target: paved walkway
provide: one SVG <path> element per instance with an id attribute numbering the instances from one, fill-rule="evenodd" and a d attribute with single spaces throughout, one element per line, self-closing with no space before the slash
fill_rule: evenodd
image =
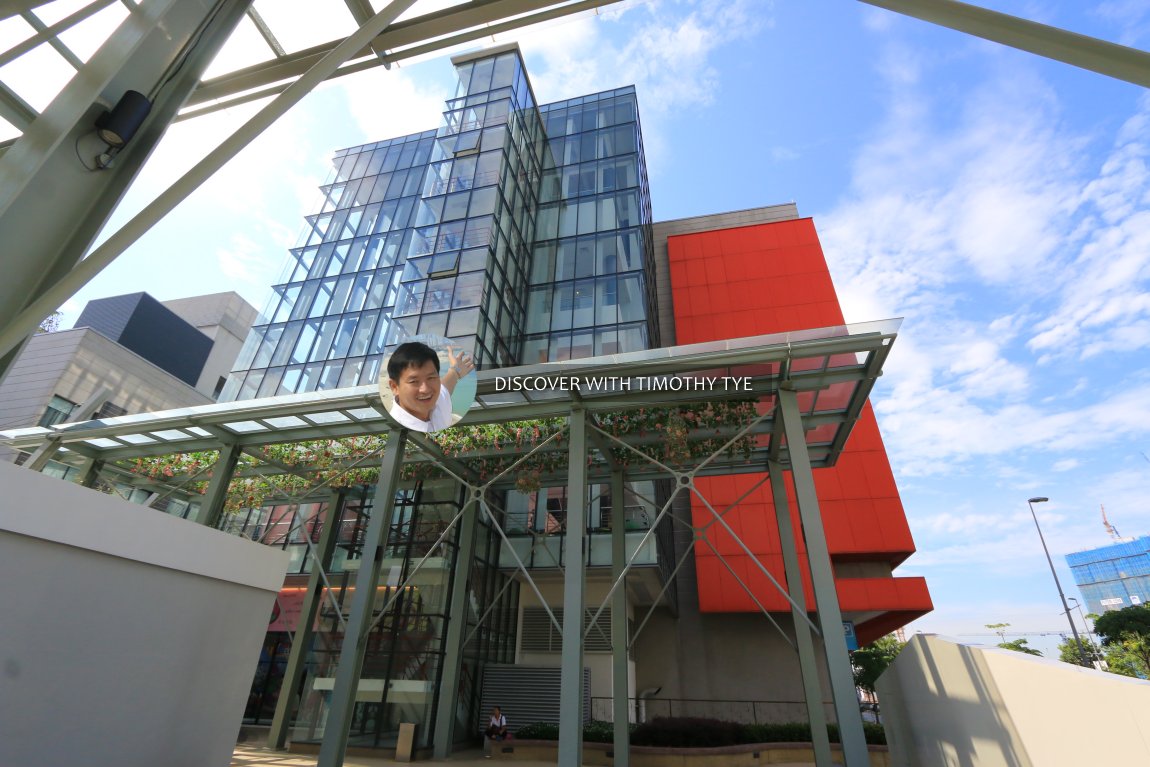
<path id="1" fill-rule="evenodd" d="M 272 751 L 265 748 L 248 745 L 237 745 L 230 767 L 315 767 L 317 761 L 316 756 Z M 481 750 L 475 749 L 454 754 L 446 761 L 453 767 L 490 767 L 501 762 L 519 767 L 553 767 L 554 763 L 534 760 L 484 760 Z M 397 765 L 442 764 L 446 763 L 422 760 L 411 763 L 401 763 L 393 760 L 362 757 L 348 757 L 344 763 L 344 767 L 393 767 Z M 812 763 L 778 763 L 773 767 L 813 767 Z"/>
<path id="2" fill-rule="evenodd" d="M 304 754 L 292 754 L 270 750 L 262 747 L 241 744 L 236 747 L 230 767 L 316 767 L 317 756 Z M 480 749 L 474 749 L 453 754 L 448 761 L 453 767 L 489 767 L 501 761 L 520 767 L 552 767 L 554 763 L 539 761 L 520 761 L 490 760 L 484 759 Z M 344 767 L 391 767 L 399 765 L 438 763 L 421 760 L 413 763 L 403 763 L 390 759 L 349 756 L 344 762 Z"/>

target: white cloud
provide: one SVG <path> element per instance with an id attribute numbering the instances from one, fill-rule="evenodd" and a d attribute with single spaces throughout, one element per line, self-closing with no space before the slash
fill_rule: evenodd
<path id="1" fill-rule="evenodd" d="M 223 274 L 234 281 L 244 283 L 254 288 L 266 289 L 276 278 L 275 272 L 284 257 L 284 250 L 268 237 L 252 236 L 246 233 L 237 233 L 232 235 L 224 246 L 217 250 L 216 257 Z"/>
<path id="2" fill-rule="evenodd" d="M 1079 467 L 1081 463 L 1078 459 L 1072 458 L 1056 461 L 1052 467 L 1053 471 L 1058 472 L 1063 472 L 1070 471 Z"/>
<path id="3" fill-rule="evenodd" d="M 1150 349 L 1150 175 L 1145 127 L 1150 126 L 1150 97 L 1118 132 L 1112 150 L 1097 164 L 1087 165 L 1091 137 L 1070 132 L 1061 118 L 1061 104 L 1048 86 L 1024 69 L 999 70 L 961 96 L 941 98 L 921 85 L 934 61 L 912 62 L 913 74 L 879 63 L 890 94 L 888 117 L 855 158 L 851 190 L 831 213 L 820 217 L 820 234 L 848 322 L 900 315 L 907 318 L 875 398 L 892 463 L 903 476 L 960 474 L 977 457 L 1068 452 L 1150 436 L 1150 383 L 1144 380 L 1096 381 L 1087 367 L 1064 379 L 1054 360 L 1093 360 Z M 891 42 L 883 61 L 900 57 L 905 46 Z"/>
<path id="4" fill-rule="evenodd" d="M 440 126 L 446 101 L 451 95 L 446 88 L 418 84 L 399 69 L 387 70 L 376 68 L 352 77 L 342 78 L 334 84 L 345 93 L 351 114 L 363 135 L 363 141 L 373 141 L 422 131 Z"/>

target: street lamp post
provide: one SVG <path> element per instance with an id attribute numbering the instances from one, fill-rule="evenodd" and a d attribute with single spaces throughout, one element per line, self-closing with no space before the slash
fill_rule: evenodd
<path id="1" fill-rule="evenodd" d="M 1048 497 L 1033 497 L 1028 500 L 1028 505 L 1038 531 L 1042 545 L 1064 609 L 1064 613 L 1067 617 L 1079 656 L 1081 665 L 1085 667 L 1091 666 L 1087 658 L 1071 614 L 1070 609 L 1060 583 L 1034 510 L 1033 504 L 1049 501 Z"/>
<path id="2" fill-rule="evenodd" d="M 1068 597 L 1069 601 L 1074 603 L 1074 606 L 1077 610 L 1083 622 L 1084 628 L 1087 635 L 1087 641 L 1090 646 L 1093 657 L 1091 663 L 1093 667 L 1101 656 L 1100 650 L 1091 635 L 1092 631 L 1084 613 L 1081 603 L 1075 597 Z"/>

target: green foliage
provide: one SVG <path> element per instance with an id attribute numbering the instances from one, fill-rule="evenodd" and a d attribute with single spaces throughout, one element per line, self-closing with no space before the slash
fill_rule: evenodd
<path id="1" fill-rule="evenodd" d="M 610 743 L 614 741 L 614 727 L 613 722 L 597 720 L 593 720 L 584 725 L 583 736 L 584 742 L 589 742 Z"/>
<path id="2" fill-rule="evenodd" d="M 878 678 L 894 660 L 905 645 L 893 635 L 887 635 L 855 651 L 851 655 L 855 686 L 872 694 L 875 694 L 875 684 Z"/>
<path id="3" fill-rule="evenodd" d="M 985 627 L 990 629 L 1000 636 L 1000 641 L 1005 642 L 1006 640 L 1006 634 L 1005 630 L 1012 624 L 1004 622 L 1003 623 L 985 624 Z"/>
<path id="4" fill-rule="evenodd" d="M 679 718 L 659 717 L 638 725 L 632 733 L 631 740 L 632 745 L 690 748 L 688 747 L 711 747 L 731 745 L 748 742 L 745 738 L 745 725 L 714 719 L 685 717 Z"/>
<path id="5" fill-rule="evenodd" d="M 528 724 L 515 730 L 514 734 L 516 739 L 551 740 L 559 740 L 559 725 L 552 723 L 537 722 Z"/>
<path id="6" fill-rule="evenodd" d="M 808 743 L 812 740 L 809 723 L 744 724 L 705 718 L 654 718 L 646 723 L 631 726 L 631 745 L 675 748 L 708 747 L 745 744 L 794 742 Z M 518 739 L 559 740 L 559 725 L 548 723 L 532 723 L 518 729 L 515 734 Z M 584 741 L 613 743 L 613 726 L 611 722 L 592 721 L 584 729 Z M 864 733 L 867 744 L 886 745 L 886 736 L 882 725 L 864 722 Z M 831 742 L 839 742 L 838 725 L 828 724 L 828 734 Z"/>
<path id="7" fill-rule="evenodd" d="M 1042 652 L 1028 646 L 1027 639 L 1023 638 L 1001 642 L 997 646 L 1001 648 L 1036 656 L 1042 656 Z"/>
<path id="8" fill-rule="evenodd" d="M 763 724 L 752 724 L 744 726 L 747 742 L 756 743 L 787 742 L 811 742 L 811 732 L 809 723 L 802 722 L 800 723 Z"/>
<path id="9" fill-rule="evenodd" d="M 1129 634 L 1105 647 L 1105 659 L 1110 671 L 1117 674 L 1145 679 L 1150 677 L 1150 638 Z"/>
<path id="10" fill-rule="evenodd" d="M 62 312 L 56 311 L 44 318 L 41 322 L 36 332 L 39 333 L 46 333 L 55 332 L 59 330 Z"/>
<path id="11" fill-rule="evenodd" d="M 225 511 L 231 513 L 275 503 L 298 502 L 325 488 L 346 488 L 378 482 L 378 457 L 386 445 L 385 436 L 367 436 L 275 444 L 259 447 L 259 455 L 242 455 L 228 489 Z M 758 416 L 753 400 L 633 409 L 599 416 L 599 422 L 606 433 L 625 439 L 635 450 L 612 447 L 612 458 L 625 467 L 646 457 L 669 465 L 689 464 L 715 453 L 743 426 Z M 553 474 L 565 472 L 570 457 L 566 443 L 566 418 L 454 427 L 430 436 L 445 454 L 473 471 L 482 483 L 507 473 L 521 492 L 537 491 Z M 122 464 L 132 472 L 151 478 L 166 479 L 193 494 L 205 492 L 218 451 L 206 451 L 136 459 Z M 432 462 L 406 463 L 401 475 L 404 480 L 425 480 L 448 476 Z M 746 434 L 726 449 L 724 455 L 749 459 L 756 437 Z M 591 461 L 605 461 L 597 453 Z"/>
<path id="12" fill-rule="evenodd" d="M 1073 638 L 1067 637 L 1058 646 L 1060 660 L 1074 665 L 1081 665 L 1083 657 L 1092 662 L 1098 658 L 1098 653 L 1093 644 L 1085 639 L 1079 639 L 1077 645 Z"/>
<path id="13" fill-rule="evenodd" d="M 1128 636 L 1138 636 L 1150 638 L 1150 607 L 1144 606 L 1132 606 L 1120 610 L 1110 611 L 1096 618 L 1094 626 L 1095 633 L 1101 637 L 1104 646 L 1117 642 Z"/>

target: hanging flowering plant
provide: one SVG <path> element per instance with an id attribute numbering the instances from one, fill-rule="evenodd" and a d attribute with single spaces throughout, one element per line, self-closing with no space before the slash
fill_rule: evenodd
<path id="1" fill-rule="evenodd" d="M 757 442 L 755 435 L 734 436 L 757 416 L 756 402 L 748 400 L 640 408 L 595 416 L 598 428 L 628 445 L 612 444 L 609 448 L 613 460 L 624 467 L 648 459 L 673 467 L 686 468 L 724 448 L 726 457 L 749 459 Z M 323 488 L 347 488 L 378 483 L 379 459 L 387 443 L 386 435 L 361 436 L 266 445 L 240 457 L 226 496 L 225 511 L 230 513 L 276 501 L 299 500 Z M 446 456 L 468 468 L 482 484 L 508 471 L 517 491 L 531 494 L 548 483 L 561 485 L 569 457 L 565 417 L 457 427 L 430 436 Z M 204 494 L 220 452 L 202 451 L 134 459 L 124 467 L 137 474 L 177 485 L 188 493 Z M 448 473 L 433 461 L 410 460 L 401 469 L 402 480 L 424 480 L 448 477 Z M 604 467 L 607 458 L 592 450 L 588 462 L 591 467 Z"/>

